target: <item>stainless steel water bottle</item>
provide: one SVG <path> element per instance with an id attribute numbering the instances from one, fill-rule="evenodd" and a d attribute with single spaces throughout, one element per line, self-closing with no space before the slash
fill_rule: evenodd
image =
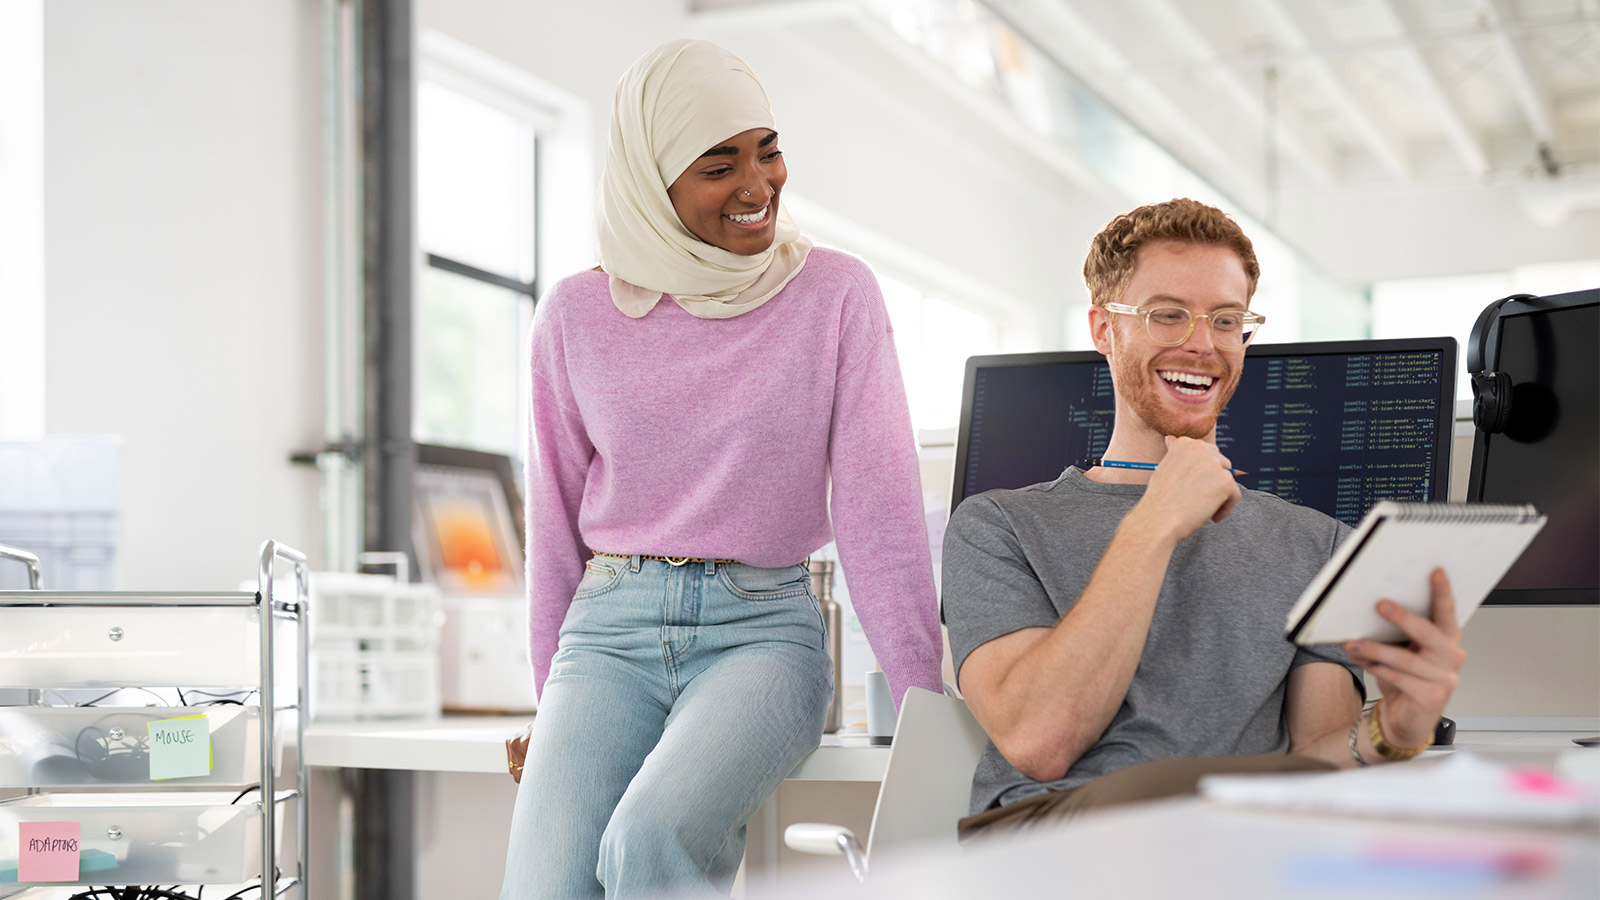
<path id="1" fill-rule="evenodd" d="M 841 728 L 841 660 L 842 611 L 840 606 L 832 597 L 832 592 L 835 562 L 826 560 L 814 560 L 809 563 L 811 582 L 825 626 L 827 650 L 831 661 L 834 691 L 825 721 L 824 733 L 836 733 Z"/>

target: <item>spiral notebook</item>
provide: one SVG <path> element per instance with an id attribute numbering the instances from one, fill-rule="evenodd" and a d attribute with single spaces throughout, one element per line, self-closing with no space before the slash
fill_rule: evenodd
<path id="1" fill-rule="evenodd" d="M 1289 639 L 1300 645 L 1334 643 L 1359 637 L 1398 644 L 1407 640 L 1397 627 L 1375 613 L 1376 601 L 1387 598 L 1425 617 L 1431 612 L 1430 572 L 1441 566 L 1450 579 L 1458 620 L 1463 626 L 1547 521 L 1545 516 L 1531 505 L 1460 503 L 1408 503 L 1384 501 L 1375 504 L 1314 578 L 1289 613 L 1286 625 Z"/>

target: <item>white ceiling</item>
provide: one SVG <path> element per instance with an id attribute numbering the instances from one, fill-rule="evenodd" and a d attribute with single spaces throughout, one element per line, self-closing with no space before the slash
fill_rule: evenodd
<path id="1" fill-rule="evenodd" d="M 1489 183 L 1592 174 L 1600 163 L 1600 5 L 1593 0 L 996 0 L 985 4 L 1129 117 L 1224 190 L 1246 193 L 1265 187 L 1275 162 L 1280 184 L 1400 183 L 1463 178 Z M 1205 137 L 1201 148 L 1190 144 L 1192 134 Z"/>
<path id="2" fill-rule="evenodd" d="M 997 18 L 1041 56 L 1059 66 L 1213 186 L 1341 281 L 1358 284 L 1381 278 L 1506 268 L 1519 263 L 1600 258 L 1600 0 L 926 0 L 955 23 Z M 780 28 L 808 8 L 813 25 L 820 9 L 873 8 L 880 18 L 902 0 L 708 0 L 696 5 L 753 27 Z M 1456 245 L 1429 250 L 1430 237 L 1457 235 Z M 861 16 L 838 15 L 838 27 L 861 27 Z M 1348 240 L 1353 227 L 1367 239 Z"/>

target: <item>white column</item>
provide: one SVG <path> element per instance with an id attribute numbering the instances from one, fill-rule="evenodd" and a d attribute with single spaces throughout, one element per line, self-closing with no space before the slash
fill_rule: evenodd
<path id="1" fill-rule="evenodd" d="M 44 434 L 44 340 L 43 53 L 43 0 L 0 0 L 0 440 L 38 438 Z"/>

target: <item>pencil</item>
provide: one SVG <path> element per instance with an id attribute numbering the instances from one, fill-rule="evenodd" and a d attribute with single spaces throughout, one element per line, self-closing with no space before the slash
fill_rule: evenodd
<path id="1" fill-rule="evenodd" d="M 1148 470 L 1153 470 L 1157 467 L 1158 463 L 1112 460 L 1090 457 L 1081 461 L 1080 467 L 1086 469 L 1098 466 L 1103 467 Z M 1238 469 L 1229 470 L 1235 477 L 1249 475 L 1246 471 Z"/>

